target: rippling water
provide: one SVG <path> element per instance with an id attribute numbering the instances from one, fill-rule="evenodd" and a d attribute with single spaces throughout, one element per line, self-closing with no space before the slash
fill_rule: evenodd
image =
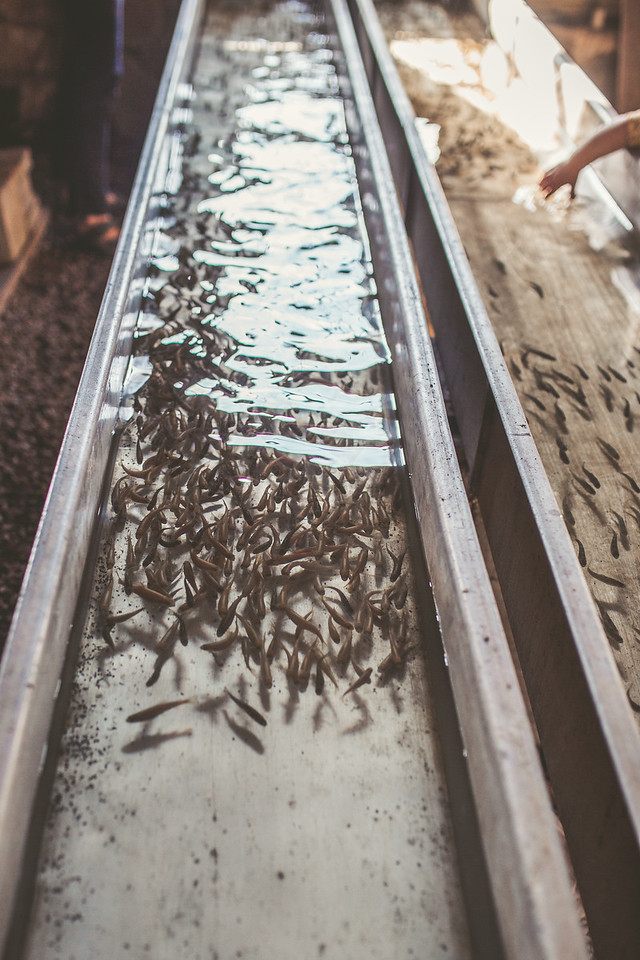
<path id="1" fill-rule="evenodd" d="M 185 324 L 161 341 L 168 349 L 183 346 L 200 361 L 197 376 L 176 377 L 175 387 L 189 397 L 208 396 L 219 411 L 235 416 L 228 442 L 232 445 L 262 445 L 335 465 L 386 466 L 401 459 L 385 367 L 391 361 L 378 314 L 370 263 L 364 243 L 359 199 L 341 99 L 337 97 L 337 80 L 325 36 L 311 33 L 302 49 L 293 43 L 277 54 L 265 43 L 262 63 L 247 72 L 244 102 L 235 112 L 232 132 L 208 158 L 209 195 L 195 200 L 200 229 L 191 249 L 178 251 L 162 241 L 154 264 L 166 288 L 194 294 L 199 300 Z M 134 386 L 150 371 L 138 356 Z M 150 321 L 145 313 L 140 332 L 145 333 Z M 240 63 L 246 63 L 246 51 L 241 51 Z M 191 269 L 185 276 L 185 260 Z"/>

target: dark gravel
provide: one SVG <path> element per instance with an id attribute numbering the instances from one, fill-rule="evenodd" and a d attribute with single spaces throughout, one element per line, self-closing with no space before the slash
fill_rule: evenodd
<path id="1" fill-rule="evenodd" d="M 0 320 L 0 491 L 0 650 L 7 634 L 27 562 L 94 326 L 110 265 L 109 258 L 76 252 L 62 239 L 59 228 L 52 228 Z"/>
<path id="2" fill-rule="evenodd" d="M 0 654 L 9 626 L 89 344 L 110 267 L 109 258 L 80 253 L 66 242 L 68 225 L 58 213 L 46 239 L 0 320 L 0 545 Z M 116 98 L 112 147 L 112 187 L 125 198 L 134 175 L 179 4 L 176 0 L 157 0 L 151 22 L 145 0 L 128 0 L 126 7 L 125 75 Z M 37 186 L 47 206 L 57 208 L 60 202 L 51 177 L 52 130 L 45 125 L 34 141 Z"/>

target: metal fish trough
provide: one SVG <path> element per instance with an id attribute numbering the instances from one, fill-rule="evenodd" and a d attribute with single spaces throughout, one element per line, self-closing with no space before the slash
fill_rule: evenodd
<path id="1" fill-rule="evenodd" d="M 544 960 L 638 955 L 638 734 L 595 610 L 436 177 L 418 137 L 370 0 L 244 3 L 183 0 L 112 271 L 0 670 L 0 936 L 5 958 L 28 960 L 308 958 Z"/>

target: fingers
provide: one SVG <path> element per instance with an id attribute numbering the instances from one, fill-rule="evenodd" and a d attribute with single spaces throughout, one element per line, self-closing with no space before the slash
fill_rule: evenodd
<path id="1" fill-rule="evenodd" d="M 571 190 L 571 199 L 575 198 L 575 189 L 577 174 L 568 164 L 559 164 L 548 171 L 543 175 L 539 182 L 539 186 L 543 194 L 547 198 L 554 194 L 559 188 L 566 184 L 570 186 Z"/>
<path id="2" fill-rule="evenodd" d="M 558 190 L 563 184 L 569 181 L 563 174 L 561 167 L 555 167 L 546 172 L 540 180 L 539 185 L 541 190 L 546 197 L 550 196 Z"/>

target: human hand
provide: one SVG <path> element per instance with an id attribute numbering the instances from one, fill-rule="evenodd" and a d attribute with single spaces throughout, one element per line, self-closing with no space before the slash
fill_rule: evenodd
<path id="1" fill-rule="evenodd" d="M 566 184 L 570 185 L 571 191 L 571 199 L 575 198 L 575 187 L 578 175 L 581 168 L 575 164 L 570 159 L 553 167 L 544 174 L 539 182 L 540 189 L 547 198 L 557 191 L 560 187 Z"/>

